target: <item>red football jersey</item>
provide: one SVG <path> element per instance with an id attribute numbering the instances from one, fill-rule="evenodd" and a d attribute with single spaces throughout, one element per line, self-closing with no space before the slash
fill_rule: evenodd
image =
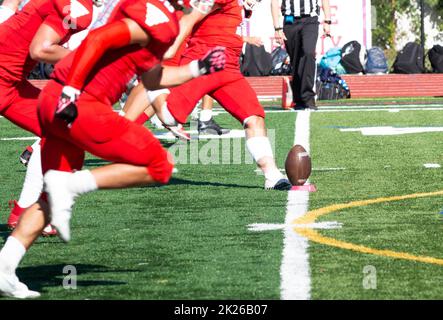
<path id="1" fill-rule="evenodd" d="M 226 52 L 227 58 L 226 69 L 233 68 L 237 70 L 239 67 L 239 60 L 242 50 L 243 43 L 242 39 L 237 33 L 237 29 L 242 22 L 242 7 L 238 0 L 215 0 L 214 10 L 195 26 L 191 34 L 187 49 L 183 55 L 187 57 L 197 58 L 204 54 L 208 47 L 222 46 L 226 47 Z"/>
<path id="2" fill-rule="evenodd" d="M 41 24 L 46 24 L 56 31 L 62 39 L 62 43 L 67 41 L 72 34 L 79 32 L 87 28 L 92 21 L 93 9 L 92 4 L 92 0 L 31 0 L 21 11 L 10 18 L 0 26 L 0 77 L 8 81 L 19 81 L 27 77 L 37 62 L 31 59 L 29 55 L 29 47 L 35 35 Z"/>
<path id="3" fill-rule="evenodd" d="M 127 83 L 135 76 L 139 76 L 160 62 L 165 52 L 173 43 L 178 34 L 179 27 L 174 8 L 165 0 L 124 0 L 119 3 L 110 1 L 108 5 L 115 5 L 114 11 L 109 16 L 108 24 L 126 18 L 132 19 L 149 34 L 151 40 L 148 45 L 144 48 L 137 44 L 132 45 L 116 50 L 108 51 L 99 61 L 87 77 L 83 90 L 105 103 L 114 104 L 121 96 L 125 92 Z M 65 84 L 76 50 L 56 64 L 52 77 Z"/>

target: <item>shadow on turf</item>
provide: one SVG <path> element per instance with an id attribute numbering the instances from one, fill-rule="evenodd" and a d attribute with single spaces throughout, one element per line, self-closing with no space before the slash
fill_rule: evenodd
<path id="1" fill-rule="evenodd" d="M 45 265 L 25 267 L 19 268 L 17 271 L 17 275 L 21 281 L 27 284 L 30 289 L 42 291 L 42 288 L 49 287 L 63 287 L 63 279 L 69 275 L 63 273 L 63 271 L 66 266 L 65 264 L 55 264 L 53 265 Z M 105 266 L 100 265 L 78 264 L 74 264 L 78 275 L 93 273 L 105 273 L 110 272 L 114 273 L 119 272 L 133 272 L 138 270 L 122 270 L 110 269 Z M 77 280 L 77 287 L 106 286 L 124 285 L 128 282 L 108 280 Z"/>
<path id="2" fill-rule="evenodd" d="M 5 242 L 7 238 L 9 236 L 11 232 L 8 228 L 6 224 L 0 224 L 0 237 L 4 239 Z"/>
<path id="3" fill-rule="evenodd" d="M 171 178 L 171 179 L 168 184 L 169 185 L 185 185 L 204 186 L 223 187 L 227 187 L 231 188 L 233 187 L 237 188 L 256 189 L 262 189 L 264 188 L 260 186 L 244 185 L 225 183 L 210 182 L 204 181 L 196 181 L 178 178 Z"/>

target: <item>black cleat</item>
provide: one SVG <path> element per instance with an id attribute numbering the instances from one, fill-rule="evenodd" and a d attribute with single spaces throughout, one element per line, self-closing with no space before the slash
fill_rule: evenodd
<path id="1" fill-rule="evenodd" d="M 33 151 L 33 148 L 31 146 L 27 146 L 25 150 L 22 153 L 19 158 L 19 160 L 23 165 L 27 166 L 28 164 Z"/>
<path id="2" fill-rule="evenodd" d="M 226 134 L 230 132 L 230 129 L 227 129 L 220 127 L 212 118 L 208 121 L 202 121 L 198 120 L 198 133 L 201 134 L 221 135 Z"/>
<path id="3" fill-rule="evenodd" d="M 266 181 L 265 184 L 265 189 L 270 190 L 276 190 L 287 191 L 291 190 L 292 186 L 288 179 L 284 178 L 281 179 L 277 181 L 278 182 L 273 183 L 270 181 Z"/>

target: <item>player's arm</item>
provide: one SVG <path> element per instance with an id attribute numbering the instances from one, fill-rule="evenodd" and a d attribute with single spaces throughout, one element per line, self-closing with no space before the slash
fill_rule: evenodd
<path id="1" fill-rule="evenodd" d="M 180 30 L 179 34 L 173 44 L 164 55 L 165 60 L 173 58 L 182 44 L 187 38 L 191 33 L 195 25 L 205 18 L 208 14 L 217 9 L 217 8 L 214 4 L 214 0 L 207 0 L 205 1 L 195 1 L 191 2 L 192 10 L 189 14 L 185 14 L 179 21 Z"/>
<path id="2" fill-rule="evenodd" d="M 17 11 L 19 6 L 22 1 L 23 0 L 4 0 L 2 4 L 1 5 L 8 8 L 12 11 L 15 12 Z"/>
<path id="3" fill-rule="evenodd" d="M 106 25 L 90 32 L 77 49 L 65 85 L 62 90 L 56 110 L 56 116 L 66 121 L 70 125 L 76 118 L 77 112 L 75 103 L 83 88 L 86 80 L 88 76 L 94 67 L 107 51 L 122 48 L 134 44 L 145 46 L 149 43 L 150 38 L 146 32 L 133 20 L 126 18 Z"/>
<path id="4" fill-rule="evenodd" d="M 158 65 L 142 75 L 142 81 L 147 90 L 155 90 L 177 86 L 199 76 L 216 72 L 222 70 L 224 67 L 226 59 L 224 47 L 215 47 L 207 52 L 205 56 L 200 59 L 192 61 L 189 64 L 177 67 L 169 66 L 164 66 Z"/>
<path id="5" fill-rule="evenodd" d="M 50 26 L 46 24 L 42 24 L 35 35 L 31 43 L 30 48 L 30 55 L 32 59 L 36 61 L 40 61 L 52 64 L 56 63 L 64 57 L 71 51 L 59 45 L 62 39 L 60 35 Z"/>

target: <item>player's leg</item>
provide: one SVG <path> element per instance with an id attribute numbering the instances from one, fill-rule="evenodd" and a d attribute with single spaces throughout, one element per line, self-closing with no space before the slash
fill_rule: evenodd
<path id="1" fill-rule="evenodd" d="M 151 91 L 147 91 L 148 99 L 152 102 L 152 106 L 156 113 L 157 111 L 161 112 L 162 106 L 166 104 L 167 99 L 170 93 L 170 89 L 161 89 L 159 90 Z M 165 124 L 164 127 L 173 133 L 175 137 L 184 141 L 188 141 L 192 138 L 189 133 L 185 131 L 181 123 L 174 125 L 170 126 Z M 156 114 L 155 116 L 156 120 L 161 121 Z"/>
<path id="2" fill-rule="evenodd" d="M 19 5 L 22 0 L 4 0 L 2 4 L 1 6 L 0 4 L 0 24 L 9 19 L 18 9 Z"/>
<path id="3" fill-rule="evenodd" d="M 76 197 L 82 194 L 99 189 L 121 188 L 158 183 L 167 183 L 171 175 L 173 166 L 167 152 L 163 149 L 159 141 L 145 128 L 118 115 L 113 111 L 111 106 L 97 101 L 96 98 L 84 93 L 80 97 L 77 105 L 79 114 L 72 127 L 68 128 L 65 122 L 55 117 L 54 113 L 61 86 L 50 82 L 40 100 L 40 118 L 46 131 L 62 140 L 70 141 L 78 147 L 106 160 L 118 163 L 91 170 L 83 170 L 72 173 L 53 170 L 45 164 L 50 161 L 57 161 L 56 157 L 47 158 L 48 154 L 43 151 L 42 155 L 45 189 L 47 193 L 52 215 L 51 223 L 57 228 L 60 237 L 66 241 L 70 239 L 69 223 L 71 216 L 71 211 Z M 75 157 L 67 157 L 70 162 Z"/>
<path id="4" fill-rule="evenodd" d="M 156 112 L 162 122 L 168 125 L 176 125 L 180 122 L 182 124 L 186 122 L 189 115 L 200 100 L 206 95 L 212 92 L 223 85 L 225 71 L 221 71 L 214 74 L 199 77 L 181 85 L 170 89 L 170 93 L 164 103 L 157 107 Z"/>
<path id="5" fill-rule="evenodd" d="M 264 174 L 265 178 L 265 189 L 271 189 L 287 190 L 292 186 L 286 178 L 285 178 L 276 165 L 271 144 L 267 134 L 265 123 L 265 113 L 257 98 L 255 93 L 247 81 L 240 75 L 237 80 L 229 83 L 212 93 L 213 97 L 232 115 L 243 124 L 246 134 L 246 146 L 255 161 Z"/>
<path id="6" fill-rule="evenodd" d="M 8 220 L 7 224 L 9 228 L 13 229 L 16 227 L 19 218 L 26 208 L 30 207 L 32 204 L 36 203 L 42 191 L 43 187 L 43 176 L 41 167 L 40 146 L 40 138 L 32 146 L 33 152 L 28 162 L 27 169 L 23 186 L 19 199 L 16 202 L 14 199 L 14 206 L 11 211 Z"/>
<path id="7" fill-rule="evenodd" d="M 158 118 L 156 114 L 155 115 L 156 110 L 160 110 L 161 107 L 165 102 L 169 93 L 168 89 L 157 90 L 153 91 L 147 91 L 142 83 L 141 83 L 132 89 L 130 94 L 121 114 L 126 118 L 139 124 L 144 124 L 147 120 L 151 119 L 151 123 L 158 128 L 162 128 L 163 126 L 162 122 Z M 166 128 L 172 132 L 177 138 L 184 140 L 190 140 L 190 135 L 184 130 L 182 125 L 180 124 L 176 126 L 166 126 Z"/>
<path id="8" fill-rule="evenodd" d="M 49 221 L 49 210 L 45 196 L 41 196 L 39 201 L 28 208 L 22 215 L 17 226 L 8 239 L 0 252 L 0 294 L 20 298 L 29 298 L 39 296 L 36 292 L 28 290 L 26 286 L 17 279 L 15 271 L 26 252 L 40 235 Z M 42 162 L 46 171 L 50 168 L 68 171 L 81 168 L 84 158 L 84 151 L 66 141 L 53 136 L 48 136 L 42 143 Z"/>
<path id="9" fill-rule="evenodd" d="M 38 136 L 41 136 L 41 128 L 37 113 L 37 109 L 38 97 L 41 91 L 26 80 L 16 86 L 10 95 L 11 99 L 9 105 L 2 110 L 1 114 L 10 121 L 22 128 L 33 133 Z M 8 219 L 8 226 L 14 228 L 21 214 L 25 209 L 37 201 L 42 191 L 43 181 L 40 159 L 40 143 L 36 142 L 33 146 L 33 154 L 30 159 L 27 168 L 25 180 L 19 201 L 14 204 Z M 47 226 L 43 235 L 54 235 L 55 233 L 51 226 Z"/>
<path id="10" fill-rule="evenodd" d="M 1 114 L 10 121 L 20 127 L 40 137 L 42 134 L 37 112 L 37 104 L 39 95 L 41 91 L 26 80 L 24 80 L 14 88 L 10 94 L 11 99 L 7 107 L 2 109 Z"/>
<path id="11" fill-rule="evenodd" d="M 27 286 L 19 281 L 16 275 L 16 270 L 26 252 L 32 244 L 40 235 L 42 231 L 49 219 L 47 210 L 45 211 L 40 203 L 36 203 L 25 211 L 21 218 L 21 222 L 13 232 L 7 239 L 3 247 L 0 251 L 0 295 L 18 298 L 33 298 L 41 296 L 38 292 L 29 290 Z"/>
<path id="12" fill-rule="evenodd" d="M 220 135 L 229 133 L 231 129 L 226 129 L 217 124 L 213 118 L 212 109 L 213 111 L 214 100 L 210 96 L 206 95 L 203 99 L 202 106 L 198 122 L 198 130 L 199 134 L 211 134 Z"/>

